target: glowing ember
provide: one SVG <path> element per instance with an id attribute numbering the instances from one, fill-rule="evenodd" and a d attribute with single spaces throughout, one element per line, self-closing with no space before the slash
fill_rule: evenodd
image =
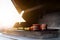
<path id="1" fill-rule="evenodd" d="M 25 21 L 22 17 L 22 16 L 24 12 L 23 10 L 20 14 L 19 14 L 11 1 L 12 0 L 0 0 L 0 28 L 12 28 L 15 23 L 18 22 L 25 22 Z"/>

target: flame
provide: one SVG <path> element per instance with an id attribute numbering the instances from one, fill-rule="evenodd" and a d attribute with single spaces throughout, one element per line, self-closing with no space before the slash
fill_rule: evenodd
<path id="1" fill-rule="evenodd" d="M 24 12 L 23 10 L 20 14 L 18 12 L 11 1 L 12 0 L 0 0 L 0 28 L 12 28 L 16 22 L 20 22 L 18 23 L 22 22 L 26 22 L 25 21 L 22 17 L 22 16 Z"/>

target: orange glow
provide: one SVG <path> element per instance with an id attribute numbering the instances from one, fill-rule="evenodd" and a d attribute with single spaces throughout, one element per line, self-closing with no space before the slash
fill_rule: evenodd
<path id="1" fill-rule="evenodd" d="M 26 22 L 25 21 L 22 17 L 22 16 L 24 12 L 23 10 L 20 14 L 18 12 L 11 1 L 12 0 L 0 0 L 0 28 L 12 28 L 16 22 L 20 22 L 18 23 L 22 22 Z"/>

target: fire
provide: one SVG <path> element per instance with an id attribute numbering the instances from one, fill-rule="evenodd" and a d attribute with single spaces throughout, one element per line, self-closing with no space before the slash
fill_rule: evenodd
<path id="1" fill-rule="evenodd" d="M 22 22 L 26 22 L 25 21 L 22 17 L 22 16 L 24 12 L 23 10 L 20 14 L 18 12 L 11 1 L 12 0 L 0 0 L 0 28 L 12 28 L 16 22 L 20 22 L 18 23 Z"/>

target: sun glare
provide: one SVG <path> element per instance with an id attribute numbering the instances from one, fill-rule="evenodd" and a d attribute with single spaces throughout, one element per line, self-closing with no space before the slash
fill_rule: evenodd
<path id="1" fill-rule="evenodd" d="M 26 22 L 25 21 L 22 17 L 22 16 L 24 12 L 23 10 L 20 14 L 19 14 L 15 7 L 14 6 L 11 0 L 0 0 L 0 28 L 12 28 L 16 22 L 20 22 L 18 23 L 22 22 Z"/>

